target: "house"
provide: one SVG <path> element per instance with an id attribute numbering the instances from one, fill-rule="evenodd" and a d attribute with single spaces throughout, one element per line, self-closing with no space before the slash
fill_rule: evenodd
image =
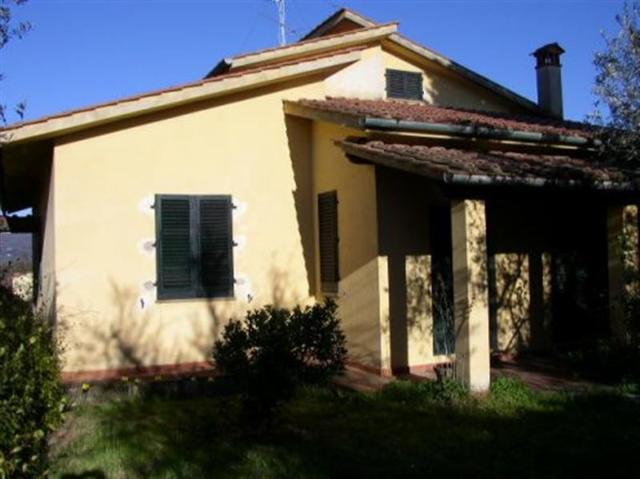
<path id="1" fill-rule="evenodd" d="M 2 147 L 3 207 L 10 212 L 33 207 L 35 285 L 39 303 L 56 322 L 64 345 L 65 378 L 69 380 L 106 379 L 135 374 L 195 371 L 207 367 L 212 344 L 228 319 L 267 304 L 290 306 L 336 297 L 352 363 L 381 374 L 424 369 L 455 358 L 459 376 L 476 391 L 488 388 L 490 352 L 542 349 L 592 338 L 624 335 L 622 304 L 626 288 L 620 232 L 637 230 L 638 189 L 634 174 L 590 159 L 597 140 L 591 127 L 562 120 L 561 47 L 550 43 L 535 52 L 539 99 L 535 103 L 400 34 L 396 23 L 377 23 L 345 8 L 332 15 L 297 43 L 224 59 L 201 81 L 13 125 L 4 130 L 9 140 Z"/>

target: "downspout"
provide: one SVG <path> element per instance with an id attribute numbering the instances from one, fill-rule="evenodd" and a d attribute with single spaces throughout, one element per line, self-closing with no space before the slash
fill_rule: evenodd
<path id="1" fill-rule="evenodd" d="M 366 117 L 361 121 L 363 127 L 368 129 L 391 130 L 400 130 L 413 132 L 454 135 L 469 138 L 479 138 L 495 140 L 509 140 L 533 143 L 548 144 L 557 144 L 576 147 L 597 146 L 602 142 L 596 139 L 589 139 L 577 136 L 544 134 L 545 133 L 500 129 L 493 129 L 485 127 L 423 122 L 370 117 Z"/>
<path id="2" fill-rule="evenodd" d="M 4 169 L 3 156 L 4 149 L 0 146 L 0 212 L 5 218 L 8 216 L 5 208 L 7 196 L 6 198 L 6 186 L 5 179 L 6 177 Z"/>

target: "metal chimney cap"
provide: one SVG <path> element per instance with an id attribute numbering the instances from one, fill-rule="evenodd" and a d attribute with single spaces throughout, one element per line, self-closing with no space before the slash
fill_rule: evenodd
<path id="1" fill-rule="evenodd" d="M 534 51 L 531 55 L 536 57 L 537 63 L 536 67 L 539 68 L 547 66 L 560 66 L 560 57 L 565 51 L 559 44 L 554 42 L 555 43 L 550 43 L 543 46 Z"/>
<path id="2" fill-rule="evenodd" d="M 551 54 L 560 55 L 566 52 L 557 42 L 553 42 L 545 45 L 541 47 L 534 51 L 531 55 L 536 56 L 536 57 L 543 54 Z"/>

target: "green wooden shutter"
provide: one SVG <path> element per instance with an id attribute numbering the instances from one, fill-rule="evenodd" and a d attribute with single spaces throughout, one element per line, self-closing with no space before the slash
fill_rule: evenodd
<path id="1" fill-rule="evenodd" d="M 386 77 L 387 97 L 392 98 L 407 99 L 422 100 L 423 96 L 422 73 L 390 69 L 386 69 Z"/>
<path id="2" fill-rule="evenodd" d="M 190 200 L 189 196 L 165 195 L 157 195 L 156 200 L 156 248 L 158 279 L 157 283 L 158 299 L 167 299 L 191 297 L 195 295 L 195 276 L 191 237 L 192 225 Z"/>
<path id="3" fill-rule="evenodd" d="M 199 244 L 199 266 L 201 294 L 207 297 L 232 297 L 234 288 L 232 222 L 232 202 L 230 196 L 203 196 L 198 198 Z"/>
<path id="4" fill-rule="evenodd" d="M 323 292 L 337 292 L 339 279 L 339 251 L 337 197 L 337 191 L 323 193 L 318 195 L 319 237 L 320 261 L 320 273 Z"/>

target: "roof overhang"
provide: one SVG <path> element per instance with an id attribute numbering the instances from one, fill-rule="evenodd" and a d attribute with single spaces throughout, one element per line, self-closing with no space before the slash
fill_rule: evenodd
<path id="1" fill-rule="evenodd" d="M 441 138 L 445 137 L 459 139 L 483 140 L 501 142 L 506 141 L 510 142 L 549 147 L 570 148 L 590 148 L 599 144 L 599 140 L 575 135 L 550 133 L 501 128 L 460 124 L 406 120 L 357 114 L 310 106 L 300 101 L 290 101 L 284 100 L 284 113 L 304 118 L 332 123 L 351 128 L 369 131 L 378 131 L 388 133 L 411 133 Z"/>
<path id="2" fill-rule="evenodd" d="M 169 89 L 52 116 L 29 122 L 13 125 L 0 131 L 6 136 L 5 144 L 18 144 L 23 142 L 50 138 L 67 134 L 119 120 L 138 116 L 182 105 L 269 85 L 274 83 L 298 78 L 351 64 L 361 58 L 361 48 L 351 48 L 294 62 L 282 63 L 205 80 Z"/>
<path id="3" fill-rule="evenodd" d="M 523 175 L 498 173 L 494 174 L 487 174 L 475 171 L 472 162 L 459 162 L 466 165 L 462 169 L 459 165 L 452 171 L 449 155 L 445 154 L 439 157 L 435 155 L 428 160 L 417 155 L 363 144 L 359 141 L 339 140 L 335 142 L 353 162 L 360 163 L 365 162 L 414 174 L 429 178 L 446 184 L 460 186 L 512 186 L 541 188 L 578 189 L 616 192 L 623 193 L 640 193 L 640 185 L 637 179 L 633 180 L 615 180 L 592 178 L 574 178 L 563 176 L 557 172 L 566 173 L 567 166 L 549 167 L 544 175 L 527 174 Z M 512 159 L 514 165 L 518 168 L 517 159 Z M 454 150 L 462 154 L 463 160 L 465 152 Z M 466 152 L 472 155 L 476 152 Z"/>
<path id="4" fill-rule="evenodd" d="M 50 171 L 53 154 L 53 141 L 36 141 L 12 145 L 8 145 L 0 149 L 0 205 L 4 213 L 12 213 L 34 207 L 40 198 L 38 197 L 49 180 Z"/>

